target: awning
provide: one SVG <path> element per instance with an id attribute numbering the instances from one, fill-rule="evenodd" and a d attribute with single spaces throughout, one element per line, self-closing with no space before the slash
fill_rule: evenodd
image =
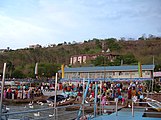
<path id="1" fill-rule="evenodd" d="M 91 81 L 114 81 L 112 82 L 119 81 L 143 81 L 152 80 L 152 78 L 95 78 L 97 79 L 91 78 L 85 78 L 84 80 L 86 81 L 90 80 Z M 74 78 L 70 79 L 66 78 L 63 78 L 59 81 L 64 82 L 71 81 L 72 82 L 76 82 L 83 81 L 83 79 L 84 78 Z"/>

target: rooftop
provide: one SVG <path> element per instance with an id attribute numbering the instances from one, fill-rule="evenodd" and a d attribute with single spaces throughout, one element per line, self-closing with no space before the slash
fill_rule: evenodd
<path id="1" fill-rule="evenodd" d="M 64 68 L 64 71 L 67 72 L 90 72 L 105 71 L 138 71 L 138 65 L 130 65 L 126 66 L 102 66 L 88 67 L 84 67 L 70 68 Z M 142 70 L 153 70 L 155 66 L 156 65 L 142 65 Z M 57 71 L 60 73 L 61 73 L 61 70 Z"/>

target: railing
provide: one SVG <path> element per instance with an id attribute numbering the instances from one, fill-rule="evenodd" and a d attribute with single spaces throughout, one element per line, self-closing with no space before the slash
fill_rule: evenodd
<path id="1" fill-rule="evenodd" d="M 140 112 L 139 110 L 142 109 L 142 111 L 140 111 L 144 114 L 142 115 L 148 114 L 148 116 L 150 116 L 155 115 L 160 115 L 160 116 L 158 116 L 160 118 L 161 118 L 161 116 L 161 113 L 156 111 L 149 111 L 147 110 L 153 107 L 149 107 L 148 104 L 148 103 L 152 103 L 150 102 L 140 102 L 136 101 L 138 102 L 131 101 L 131 107 L 126 108 L 124 109 L 126 109 L 125 111 L 122 112 L 126 112 L 127 112 L 127 111 L 126 111 L 128 108 L 128 111 L 128 113 L 130 109 L 131 115 L 133 117 L 135 117 L 135 113 Z M 112 105 L 116 107 L 112 109 L 112 106 L 111 109 L 111 113 L 115 114 L 117 118 L 117 116 L 122 116 L 122 114 L 119 114 L 119 109 L 120 109 L 124 108 L 124 107 L 121 108 L 118 103 L 118 101 L 116 98 L 115 101 L 107 101 L 110 103 L 115 103 Z M 96 117 L 101 115 L 103 115 L 101 114 L 105 112 L 103 111 L 101 106 L 98 107 L 100 110 L 99 114 L 100 113 L 99 115 L 98 113 Z M 109 108 L 104 107 L 104 110 L 109 110 Z M 136 104 L 140 104 L 140 103 L 144 105 L 140 106 Z M 128 115 L 130 114 L 125 114 Z M 156 117 L 158 117 L 156 116 L 154 116 Z"/>
<path id="2" fill-rule="evenodd" d="M 57 108 L 51 107 L 45 108 L 32 110 L 16 112 L 12 112 L 4 113 L 2 115 L 3 120 L 8 120 L 13 116 L 15 116 L 22 115 L 22 116 L 16 119 L 23 120 L 44 120 L 44 119 L 48 120 L 52 119 L 53 120 L 58 120 L 60 118 L 65 119 L 63 120 L 75 119 L 77 118 L 77 114 L 79 111 L 80 110 L 72 111 L 61 112 L 62 108 L 64 110 L 68 107 L 78 107 L 82 104 L 75 104 L 73 105 L 61 106 L 55 107 Z M 131 104 L 131 108 L 126 108 L 129 109 L 131 112 L 131 116 L 134 117 L 135 117 L 135 113 L 137 113 L 136 108 L 139 108 L 144 109 L 143 114 L 155 114 L 157 115 L 161 113 L 159 112 L 147 112 L 149 111 L 145 110 L 153 107 L 148 107 L 148 105 L 145 105 L 149 102 L 133 102 L 132 100 Z M 108 110 L 111 109 L 111 113 L 115 114 L 117 118 L 117 116 L 121 116 L 121 114 L 119 114 L 119 109 L 121 109 L 121 108 L 118 103 L 118 99 L 115 99 L 115 101 L 109 101 L 107 102 L 113 105 L 113 107 L 108 107 Z M 104 113 L 102 106 L 97 106 L 98 109 L 96 113 L 94 112 L 91 111 L 90 115 L 85 114 L 86 117 L 87 115 L 89 119 L 91 119 L 100 115 L 102 115 L 102 113 Z M 46 112 L 50 112 L 47 114 L 42 116 L 32 117 L 31 118 L 31 113 L 32 115 L 33 116 L 33 113 L 38 113 L 39 112 L 41 113 Z M 144 105 L 142 106 L 136 105 L 140 103 Z M 90 103 L 86 103 L 85 105 L 89 106 Z M 105 106 L 104 110 L 107 110 Z M 62 117 L 62 116 L 67 116 L 63 118 Z M 93 107 L 93 111 L 94 111 L 94 105 Z M 55 114 L 54 113 L 53 115 L 54 111 L 56 111 Z M 106 105 L 109 106 L 111 105 Z M 50 116 L 48 115 L 51 114 Z"/>
<path id="3" fill-rule="evenodd" d="M 76 104 L 74 105 L 61 106 L 54 108 L 55 107 L 46 108 L 31 110 L 25 111 L 13 112 L 3 113 L 2 116 L 2 120 L 7 120 L 11 119 L 15 120 L 13 119 L 18 120 L 46 120 L 44 119 L 48 120 L 51 119 L 58 120 L 58 118 L 66 115 L 68 119 L 69 120 L 70 118 L 71 113 L 72 115 L 71 119 L 72 118 L 73 119 L 77 117 L 77 112 L 79 111 L 75 111 L 61 112 L 59 114 L 58 110 L 63 109 L 65 109 L 67 107 L 81 106 L 78 104 Z M 44 112 L 49 112 L 50 110 L 50 114 L 41 116 L 37 115 L 36 117 L 32 116 L 31 117 L 31 112 L 33 116 L 33 114 L 38 114 L 36 113 L 40 112 L 40 114 Z M 16 116 L 21 115 L 20 119 L 19 117 L 15 118 L 10 118 L 13 116 L 15 116 L 16 114 Z M 52 114 L 55 112 L 53 111 L 57 111 L 55 113 L 57 114 Z M 75 116 L 73 115 L 74 113 L 75 115 Z"/>
<path id="4" fill-rule="evenodd" d="M 102 106 L 102 105 L 98 107 L 100 111 L 100 116 L 104 111 L 105 110 L 111 110 L 111 112 L 115 112 L 117 117 L 118 113 L 118 99 L 117 98 L 113 101 L 107 101 L 108 104 L 112 104 L 111 103 L 116 107 L 112 108 L 112 107 L 107 109 L 104 107 L 109 105 Z"/>
<path id="5" fill-rule="evenodd" d="M 132 101 L 132 114 L 133 118 L 135 114 L 133 113 L 135 113 L 134 109 L 137 108 L 142 108 L 146 110 L 145 112 L 144 110 L 144 115 L 145 113 L 152 114 L 160 115 L 161 113 L 156 111 L 154 112 L 148 112 L 146 111 L 150 108 L 155 109 L 152 107 L 148 107 L 147 103 L 148 104 L 149 103 L 154 103 L 152 102 L 136 102 Z M 138 106 L 134 104 L 141 104 L 139 103 L 143 104 L 147 104 L 145 105 L 147 106 Z"/>

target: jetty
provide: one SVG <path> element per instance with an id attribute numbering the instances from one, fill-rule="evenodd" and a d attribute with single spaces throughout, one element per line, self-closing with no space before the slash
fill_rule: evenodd
<path id="1" fill-rule="evenodd" d="M 99 116 L 99 114 L 97 117 L 90 119 L 93 120 L 107 120 L 111 119 L 116 120 L 131 120 L 129 119 L 136 120 L 160 120 L 161 118 L 144 117 L 144 115 L 145 109 L 143 108 L 136 108 L 134 109 L 135 113 L 134 111 L 134 115 L 133 117 L 131 108 L 122 108 L 122 109 L 118 111 L 117 116 L 116 113 L 113 113 L 109 115 L 108 114 L 104 114 Z"/>
<path id="2" fill-rule="evenodd" d="M 46 102 L 46 101 L 48 97 L 49 96 L 42 96 L 44 95 L 41 96 L 32 98 L 24 99 L 3 99 L 3 102 L 6 104 L 21 104 L 28 103 L 32 101 L 36 103 L 37 101 L 42 102 Z"/>

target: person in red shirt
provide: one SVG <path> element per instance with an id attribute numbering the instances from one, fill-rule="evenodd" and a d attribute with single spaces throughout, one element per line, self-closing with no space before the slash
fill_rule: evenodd
<path id="1" fill-rule="evenodd" d="M 131 88 L 129 88 L 128 93 L 128 99 L 131 99 Z"/>
<path id="2" fill-rule="evenodd" d="M 121 94 L 120 88 L 117 89 L 118 94 Z"/>
<path id="3" fill-rule="evenodd" d="M 62 83 L 59 83 L 59 90 L 62 90 Z"/>
<path id="4" fill-rule="evenodd" d="M 79 101 L 81 101 L 82 93 L 81 95 L 80 91 L 78 91 L 76 100 Z"/>
<path id="5" fill-rule="evenodd" d="M 94 99 L 94 91 L 92 91 L 91 94 Z"/>

